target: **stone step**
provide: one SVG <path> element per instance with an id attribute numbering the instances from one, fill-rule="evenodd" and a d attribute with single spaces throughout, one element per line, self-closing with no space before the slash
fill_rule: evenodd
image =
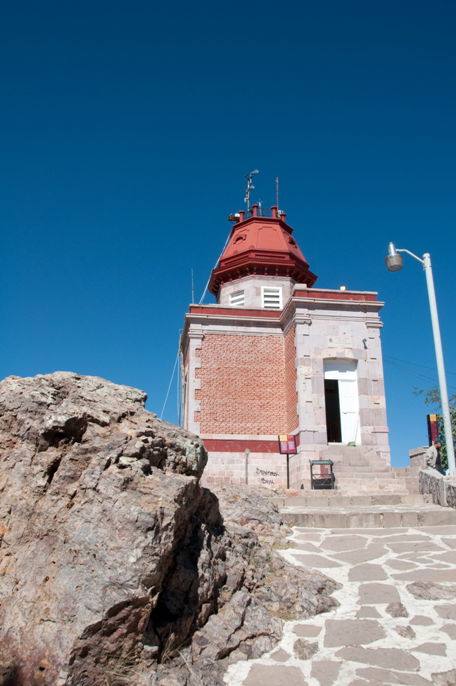
<path id="1" fill-rule="evenodd" d="M 398 476 L 390 471 L 363 470 L 340 471 L 340 473 L 334 469 L 334 474 L 336 478 L 340 480 L 355 479 L 368 479 L 373 478 L 390 480 L 393 481 L 397 479 L 401 479 L 406 478 L 402 476 Z"/>
<path id="2" fill-rule="evenodd" d="M 345 495 L 357 495 L 381 493 L 402 494 L 406 495 L 410 492 L 415 493 L 419 492 L 417 483 L 413 482 L 413 488 L 406 483 L 404 479 L 393 479 L 389 480 L 383 479 L 376 480 L 374 477 L 370 479 L 336 479 L 334 492 Z M 313 494 L 320 493 L 327 494 L 331 489 L 311 489 L 310 480 L 301 480 L 302 487 L 300 490 L 300 494 Z"/>
<path id="3" fill-rule="evenodd" d="M 335 474 L 343 472 L 353 474 L 360 472 L 379 473 L 386 473 L 393 474 L 392 468 L 386 465 L 379 464 L 377 465 L 368 464 L 368 463 L 360 465 L 353 465 L 346 463 L 334 463 L 333 470 Z"/>
<path id="4" fill-rule="evenodd" d="M 428 502 L 427 498 L 420 494 L 379 493 L 371 494 L 342 494 L 337 491 L 321 490 L 316 490 L 308 494 L 274 497 L 273 501 L 279 508 L 298 507 L 343 507 L 377 505 L 388 505 L 393 506 L 401 504 L 414 505 L 422 505 Z"/>
<path id="5" fill-rule="evenodd" d="M 291 506 L 279 508 L 284 521 L 294 525 L 315 528 L 371 528 L 410 527 L 452 525 L 456 525 L 456 510 L 452 508 L 446 508 L 431 504 L 424 504 L 418 506 L 400 504 L 396 505 L 378 505 L 342 507 L 308 507 Z"/>

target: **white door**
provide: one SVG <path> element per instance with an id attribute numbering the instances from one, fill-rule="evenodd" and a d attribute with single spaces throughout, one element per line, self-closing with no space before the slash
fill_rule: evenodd
<path id="1" fill-rule="evenodd" d="M 324 375 L 325 379 L 338 380 L 342 444 L 353 443 L 360 444 L 360 430 L 358 389 L 357 380 L 357 364 L 355 361 L 339 360 L 326 360 L 324 363 Z"/>

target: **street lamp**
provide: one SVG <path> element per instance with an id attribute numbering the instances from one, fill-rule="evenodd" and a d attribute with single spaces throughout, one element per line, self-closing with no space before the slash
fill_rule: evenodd
<path id="1" fill-rule="evenodd" d="M 403 265 L 403 257 L 398 253 L 406 253 L 421 263 L 425 272 L 430 309 L 437 367 L 439 382 L 441 403 L 448 460 L 448 474 L 452 476 L 456 475 L 456 470 L 454 449 L 449 405 L 442 347 L 435 292 L 430 253 L 424 253 L 422 259 L 407 249 L 400 249 L 395 247 L 394 243 L 390 242 L 388 246 L 388 253 L 385 259 L 386 264 L 389 271 L 397 271 L 401 269 Z"/>

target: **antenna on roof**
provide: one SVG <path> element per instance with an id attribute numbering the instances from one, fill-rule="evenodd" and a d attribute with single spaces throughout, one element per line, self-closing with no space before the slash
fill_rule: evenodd
<path id="1" fill-rule="evenodd" d="M 278 211 L 279 209 L 279 178 L 277 175 L 275 179 L 276 193 L 276 205 Z"/>
<path id="2" fill-rule="evenodd" d="M 247 206 L 247 212 L 250 212 L 251 207 L 250 202 L 250 197 L 251 191 L 255 189 L 253 182 L 253 176 L 259 173 L 259 169 L 255 169 L 245 176 L 247 180 L 247 185 L 244 200 Z"/>

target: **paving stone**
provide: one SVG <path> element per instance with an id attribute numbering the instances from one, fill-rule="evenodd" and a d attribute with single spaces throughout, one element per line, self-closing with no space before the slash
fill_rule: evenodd
<path id="1" fill-rule="evenodd" d="M 441 570 L 428 568 L 401 573 L 392 574 L 393 579 L 409 581 L 422 581 L 445 582 L 456 582 L 456 569 Z"/>
<path id="2" fill-rule="evenodd" d="M 285 662 L 290 658 L 290 654 L 288 653 L 284 650 L 280 648 L 271 654 L 271 659 L 272 659 L 278 662 Z"/>
<path id="3" fill-rule="evenodd" d="M 359 601 L 361 605 L 372 604 L 393 603 L 400 602 L 400 597 L 396 587 L 390 584 L 371 583 L 369 584 L 362 584 L 359 588 Z"/>
<path id="4" fill-rule="evenodd" d="M 385 608 L 387 613 L 393 617 L 408 617 L 409 613 L 405 607 L 401 602 L 395 602 L 391 603 Z"/>
<path id="5" fill-rule="evenodd" d="M 399 625 L 393 628 L 401 637 L 412 639 L 416 638 L 416 634 L 412 627 L 407 625 L 408 626 L 401 626 Z"/>
<path id="6" fill-rule="evenodd" d="M 246 678 L 243 683 L 243 686 L 306 686 L 306 682 L 300 669 L 294 666 L 253 664 Z"/>
<path id="7" fill-rule="evenodd" d="M 403 560 L 393 559 L 391 560 L 387 560 L 385 564 L 394 569 L 403 570 L 407 570 L 412 569 L 417 567 L 417 565 L 413 562 Z"/>
<path id="8" fill-rule="evenodd" d="M 423 542 L 431 540 L 430 536 L 425 536 L 420 533 L 399 533 L 395 535 L 389 535 L 384 538 L 381 542 L 387 544 L 408 541 L 423 541 Z"/>
<path id="9" fill-rule="evenodd" d="M 456 525 L 438 525 L 432 526 L 420 527 L 420 531 L 431 534 L 436 535 L 456 535 Z"/>
<path id="10" fill-rule="evenodd" d="M 406 589 L 416 598 L 428 600 L 441 600 L 452 599 L 456 597 L 456 586 L 446 584 L 446 585 L 433 582 L 418 581 L 406 586 Z"/>
<path id="11" fill-rule="evenodd" d="M 377 536 L 382 538 L 391 535 L 390 531 L 384 528 L 350 528 L 350 533 L 357 535 L 357 534 L 365 536 Z M 347 529 L 332 529 L 330 533 L 333 535 L 347 535 Z"/>
<path id="12" fill-rule="evenodd" d="M 449 547 L 453 549 L 456 548 L 456 535 L 452 538 L 442 538 L 442 542 Z"/>
<path id="13" fill-rule="evenodd" d="M 349 572 L 348 579 L 350 581 L 360 581 L 383 580 L 387 579 L 387 575 L 382 566 L 374 564 L 363 564 L 352 567 Z"/>
<path id="14" fill-rule="evenodd" d="M 293 543 L 293 548 L 297 550 L 306 552 L 319 553 L 321 552 L 320 547 L 315 545 L 311 543 Z"/>
<path id="15" fill-rule="evenodd" d="M 388 543 L 388 547 L 395 553 L 412 552 L 417 552 L 421 553 L 425 551 L 442 552 L 443 548 L 435 543 L 428 540 L 413 541 L 409 541 L 397 542 Z"/>
<path id="16" fill-rule="evenodd" d="M 456 640 L 456 624 L 447 624 L 441 627 L 441 631 L 443 631 L 448 634 L 448 635 L 451 639 Z"/>
<path id="17" fill-rule="evenodd" d="M 321 631 L 321 627 L 311 625 L 307 624 L 297 624 L 293 629 L 294 633 L 298 636 L 303 637 L 314 637 L 319 635 Z"/>
<path id="18" fill-rule="evenodd" d="M 409 561 L 413 562 L 420 565 L 425 563 L 430 559 L 425 555 L 418 552 L 406 552 L 408 553 L 403 553 L 399 555 L 397 559 Z"/>
<path id="19" fill-rule="evenodd" d="M 456 669 L 452 669 L 452 670 L 445 672 L 434 673 L 430 676 L 432 676 L 434 686 L 454 686 L 456 683 Z"/>
<path id="20" fill-rule="evenodd" d="M 452 550 L 450 551 L 446 551 L 442 553 L 439 553 L 433 556 L 433 559 L 446 562 L 453 564 L 456 564 L 456 550 Z"/>
<path id="21" fill-rule="evenodd" d="M 365 549 L 340 553 L 335 553 L 333 556 L 337 559 L 354 565 L 359 564 L 382 557 L 388 552 L 384 546 L 376 545 L 367 546 Z"/>
<path id="22" fill-rule="evenodd" d="M 330 660 L 312 661 L 312 663 L 311 677 L 312 677 L 319 681 L 320 686 L 333 686 L 336 682 L 342 663 Z"/>
<path id="23" fill-rule="evenodd" d="M 430 618 L 426 616 L 422 615 L 416 615 L 411 619 L 409 623 L 416 626 L 428 626 L 434 624 L 434 621 Z"/>
<path id="24" fill-rule="evenodd" d="M 321 535 L 317 533 L 314 533 L 314 529 L 310 530 L 307 530 L 304 532 L 297 534 L 295 537 L 296 540 L 303 541 L 317 542 L 321 539 Z"/>
<path id="25" fill-rule="evenodd" d="M 359 609 L 359 610 L 357 614 L 357 617 L 361 619 L 364 618 L 380 618 L 381 616 L 380 614 L 375 607 L 369 606 L 364 606 Z"/>
<path id="26" fill-rule="evenodd" d="M 318 650 L 318 643 L 309 641 L 303 638 L 298 638 L 295 642 L 293 646 L 294 656 L 301 660 L 306 660 L 311 658 Z"/>
<path id="27" fill-rule="evenodd" d="M 439 616 L 445 619 L 449 619 L 456 620 L 456 604 L 451 605 L 434 605 L 436 611 Z"/>
<path id="28" fill-rule="evenodd" d="M 434 655 L 446 656 L 446 645 L 443 643 L 438 643 L 428 642 L 422 644 L 419 646 L 413 648 L 413 651 L 416 651 Z"/>
<path id="29" fill-rule="evenodd" d="M 299 563 L 305 566 L 310 567 L 321 569 L 328 568 L 341 567 L 340 563 L 334 560 L 331 560 L 320 555 L 307 555 L 295 554 L 294 557 Z"/>
<path id="30" fill-rule="evenodd" d="M 412 686 L 427 686 L 433 683 L 414 673 L 409 673 L 399 672 L 372 667 L 358 669 L 356 670 L 356 674 L 365 678 L 373 680 L 374 683 L 401 684 Z"/>
<path id="31" fill-rule="evenodd" d="M 361 536 L 353 535 L 346 536 L 329 537 L 321 543 L 324 550 L 338 551 L 353 550 L 361 548 L 366 546 L 366 538 Z"/>
<path id="32" fill-rule="evenodd" d="M 337 652 L 335 656 L 348 660 L 365 663 L 375 666 L 398 669 L 404 671 L 417 671 L 420 667 L 420 662 L 406 651 L 394 648 L 375 648 L 353 647 L 345 647 Z"/>
<path id="33" fill-rule="evenodd" d="M 327 619 L 325 627 L 324 647 L 351 646 L 355 646 L 368 644 L 385 637 L 385 633 L 382 627 L 378 621 L 371 620 L 349 619 Z"/>

